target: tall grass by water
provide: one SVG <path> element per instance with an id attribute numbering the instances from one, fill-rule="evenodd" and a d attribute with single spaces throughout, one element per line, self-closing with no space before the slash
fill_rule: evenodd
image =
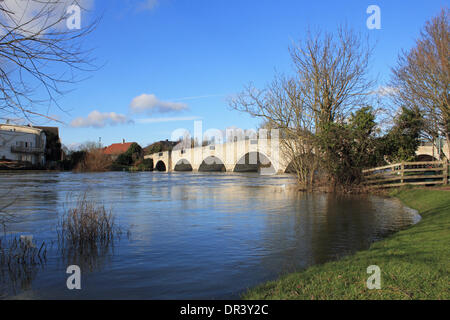
<path id="1" fill-rule="evenodd" d="M 92 246 L 96 246 L 105 247 L 112 243 L 116 237 L 120 237 L 122 230 L 115 222 L 115 216 L 112 211 L 112 209 L 108 210 L 101 204 L 87 198 L 86 193 L 76 199 L 76 205 L 72 208 L 65 210 L 58 224 L 57 230 L 59 243 L 62 248 L 70 247 L 82 250 Z"/>
<path id="2" fill-rule="evenodd" d="M 74 206 L 64 211 L 59 220 L 57 228 L 58 244 L 58 248 L 64 261 L 68 263 L 86 267 L 90 270 L 98 269 L 105 261 L 114 248 L 114 241 L 120 239 L 123 233 L 123 229 L 116 223 L 116 218 L 112 209 L 107 210 L 103 204 L 100 204 L 93 200 L 88 199 L 86 192 L 76 198 Z M 67 202 L 74 202 L 69 198 Z M 130 235 L 128 230 L 127 235 Z"/>
<path id="3" fill-rule="evenodd" d="M 107 210 L 104 205 L 88 198 L 88 192 L 77 196 L 69 195 L 64 205 L 64 209 L 56 225 L 57 242 L 56 247 L 60 259 L 68 265 L 75 264 L 87 271 L 92 271 L 101 268 L 112 255 L 115 240 L 119 240 L 123 233 L 122 229 L 116 222 L 116 218 L 112 209 Z M 21 291 L 29 290 L 40 269 L 45 268 L 47 260 L 48 246 L 45 242 L 33 243 L 33 236 L 8 235 L 7 232 L 10 226 L 21 221 L 19 213 L 10 214 L 5 212 L 6 207 L 3 207 L 2 216 L 7 218 L 0 220 L 0 226 L 3 231 L 0 234 L 0 299 Z M 128 237 L 131 231 L 126 231 Z M 50 247 L 54 247 L 52 241 Z"/>
<path id="4" fill-rule="evenodd" d="M 37 265 L 42 264 L 46 259 L 47 249 L 44 241 L 39 247 L 38 247 L 26 241 L 20 239 L 14 238 L 10 240 L 5 238 L 0 240 L 0 265 L 5 265 L 12 268 L 18 265 Z"/>
<path id="5" fill-rule="evenodd" d="M 37 274 L 39 269 L 44 267 L 47 261 L 47 246 L 45 242 L 42 242 L 38 247 L 31 242 L 17 237 L 9 238 L 5 235 L 0 238 L 0 298 L 6 297 L 8 291 L 16 292 L 18 290 L 28 290 Z"/>

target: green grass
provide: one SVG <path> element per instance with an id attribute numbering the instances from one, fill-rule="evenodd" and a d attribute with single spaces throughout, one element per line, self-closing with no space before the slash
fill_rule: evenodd
<path id="1" fill-rule="evenodd" d="M 410 188 L 392 192 L 392 196 L 397 197 L 408 206 L 418 210 L 423 219 L 417 224 L 407 229 L 400 231 L 389 237 L 373 244 L 369 249 L 344 258 L 340 260 L 310 267 L 304 271 L 285 275 L 276 281 L 272 281 L 247 291 L 242 298 L 247 299 L 423 299 L 450 299 L 450 283 L 449 279 L 450 261 L 450 192 L 430 189 L 414 189 Z M 381 270 L 381 290 L 367 290 L 366 282 L 369 275 L 366 268 L 370 265 L 378 265 Z"/>

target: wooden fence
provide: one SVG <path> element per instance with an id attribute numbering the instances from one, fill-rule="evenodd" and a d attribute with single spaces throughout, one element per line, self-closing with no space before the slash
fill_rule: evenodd
<path id="1" fill-rule="evenodd" d="M 364 170 L 365 184 L 371 187 L 383 188 L 390 187 L 398 187 L 406 185 L 436 185 L 440 184 L 447 185 L 450 179 L 449 174 L 449 165 L 448 161 L 442 161 L 438 162 L 405 162 Z"/>

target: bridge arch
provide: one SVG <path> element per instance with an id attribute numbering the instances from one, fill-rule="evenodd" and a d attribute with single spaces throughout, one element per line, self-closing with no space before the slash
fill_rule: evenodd
<path id="1" fill-rule="evenodd" d="M 209 172 L 225 172 L 226 168 L 224 163 L 221 159 L 216 156 L 208 156 L 208 157 L 204 159 L 199 167 L 198 171 Z"/>
<path id="2" fill-rule="evenodd" d="M 156 163 L 155 168 L 156 171 L 165 172 L 167 171 L 167 167 L 163 160 L 160 160 Z"/>
<path id="3" fill-rule="evenodd" d="M 428 143 L 423 144 L 425 145 L 420 145 L 416 151 L 416 159 L 421 159 L 417 161 L 439 161 L 440 156 L 444 157 L 448 159 L 450 158 L 450 149 L 448 143 L 446 146 L 445 142 L 441 147 L 440 151 L 435 145 Z"/>
<path id="4" fill-rule="evenodd" d="M 174 169 L 174 171 L 182 171 L 184 172 L 189 171 L 193 171 L 193 169 L 191 163 L 186 159 L 181 159 L 175 164 Z"/>
<path id="5" fill-rule="evenodd" d="M 258 172 L 268 174 L 273 174 L 277 173 L 277 169 L 274 166 L 273 162 L 268 156 L 263 153 L 259 151 L 252 151 L 246 153 L 240 157 L 234 167 L 234 172 Z"/>

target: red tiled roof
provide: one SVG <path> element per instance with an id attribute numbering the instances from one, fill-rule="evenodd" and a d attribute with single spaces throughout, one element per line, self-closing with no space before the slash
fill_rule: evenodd
<path id="1" fill-rule="evenodd" d="M 105 148 L 103 152 L 104 152 L 104 154 L 114 155 L 118 155 L 123 153 L 127 151 L 133 143 L 134 142 L 130 142 L 128 143 L 119 143 L 113 144 Z"/>

